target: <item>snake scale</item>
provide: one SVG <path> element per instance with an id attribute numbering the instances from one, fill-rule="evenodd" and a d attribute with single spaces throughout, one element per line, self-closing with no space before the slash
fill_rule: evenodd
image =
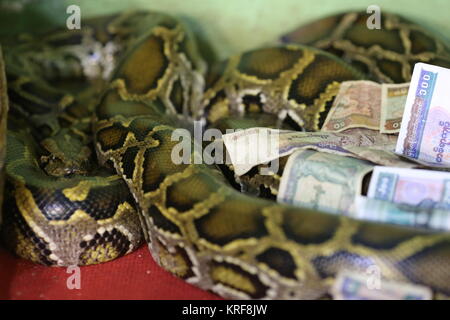
<path id="1" fill-rule="evenodd" d="M 381 30 L 370 30 L 365 27 L 366 13 L 347 13 L 320 20 L 286 35 L 274 46 L 249 51 L 208 66 L 201 57 L 194 38 L 186 26 L 174 18 L 156 12 L 132 12 L 83 21 L 81 30 L 57 30 L 37 37 L 25 36 L 3 42 L 11 108 L 8 133 L 6 168 L 7 179 L 2 234 L 5 244 L 20 256 L 45 265 L 85 265 L 109 261 L 132 251 L 145 239 L 154 259 L 164 268 L 187 282 L 227 298 L 313 299 L 325 296 L 338 271 L 344 268 L 363 271 L 375 263 L 385 278 L 421 284 L 432 288 L 436 298 L 450 296 L 450 234 L 354 220 L 346 217 L 278 204 L 269 200 L 245 194 L 236 189 L 230 170 L 207 164 L 175 164 L 171 159 L 172 150 L 178 142 L 172 140 L 172 132 L 179 127 L 191 127 L 193 120 L 202 120 L 207 126 L 222 129 L 256 126 L 283 127 L 300 130 L 319 130 L 342 81 L 370 78 L 382 82 L 408 82 L 414 62 L 422 61 L 450 67 L 450 51 L 441 41 L 419 26 L 395 15 L 383 14 Z"/>

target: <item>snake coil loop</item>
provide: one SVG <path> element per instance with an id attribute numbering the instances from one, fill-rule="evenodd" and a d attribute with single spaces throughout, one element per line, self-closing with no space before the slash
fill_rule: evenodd
<path id="1" fill-rule="evenodd" d="M 180 119 L 201 120 L 220 129 L 254 126 L 283 126 L 312 131 L 320 129 L 342 81 L 370 78 L 385 82 L 407 81 L 414 63 L 422 61 L 450 67 L 450 51 L 444 44 L 415 24 L 393 15 L 383 15 L 384 28 L 371 33 L 361 25 L 365 23 L 363 14 L 351 13 L 330 17 L 290 33 L 280 40 L 285 44 L 242 53 L 207 69 L 191 33 L 177 20 L 155 12 L 135 12 L 87 21 L 82 31 L 56 31 L 39 38 L 4 47 L 12 110 L 9 125 L 6 168 L 9 190 L 6 196 L 3 239 L 19 256 L 48 265 L 84 265 L 108 261 L 131 252 L 145 239 L 155 260 L 164 268 L 192 284 L 230 298 L 267 298 L 276 299 L 319 298 L 326 293 L 336 274 L 342 268 L 362 270 L 376 263 L 384 277 L 423 284 L 433 289 L 437 297 L 450 295 L 450 272 L 446 265 L 450 258 L 450 234 L 359 221 L 344 217 L 284 205 L 238 192 L 216 167 L 203 164 L 173 164 L 170 153 L 177 143 L 171 139 L 172 133 L 180 124 Z M 273 190 L 279 188 L 275 179 L 255 183 L 270 184 Z M 300 41 L 312 47 L 291 43 Z"/>

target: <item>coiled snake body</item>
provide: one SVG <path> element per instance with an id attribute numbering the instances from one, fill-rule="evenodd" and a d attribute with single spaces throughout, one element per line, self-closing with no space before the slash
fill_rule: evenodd
<path id="1" fill-rule="evenodd" d="M 445 66 L 450 66 L 450 52 L 442 43 L 417 26 L 396 16 L 384 15 L 382 30 L 363 29 L 365 15 L 353 13 L 325 19 L 282 38 L 283 42 L 301 41 L 327 50 L 352 63 L 354 68 L 334 55 L 309 47 L 290 44 L 250 51 L 208 68 L 200 57 L 192 35 L 175 19 L 153 12 L 135 12 L 85 22 L 82 30 L 51 33 L 37 39 L 25 39 L 4 48 L 12 110 L 9 127 L 6 171 L 9 190 L 4 211 L 3 236 L 6 244 L 22 257 L 50 265 L 82 265 L 108 261 L 130 252 L 145 239 L 155 260 L 164 268 L 192 284 L 230 298 L 319 298 L 326 293 L 340 269 L 365 270 L 376 263 L 385 278 L 419 283 L 432 288 L 438 298 L 450 295 L 450 238 L 450 234 L 358 221 L 345 217 L 282 205 L 236 191 L 217 167 L 204 164 L 175 164 L 170 158 L 177 141 L 172 141 L 172 132 L 183 123 L 203 119 L 210 127 L 283 126 L 319 131 L 342 81 L 368 78 L 391 82 L 407 81 L 414 62 L 425 61 Z"/>

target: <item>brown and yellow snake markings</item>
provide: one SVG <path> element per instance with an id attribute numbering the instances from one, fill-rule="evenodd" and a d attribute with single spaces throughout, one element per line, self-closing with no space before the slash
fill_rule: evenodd
<path id="1" fill-rule="evenodd" d="M 19 256 L 49 265 L 91 264 L 107 261 L 132 251 L 144 237 L 154 258 L 161 266 L 190 283 L 228 298 L 284 299 L 319 298 L 325 295 L 338 271 L 345 268 L 363 271 L 376 263 L 385 278 L 417 283 L 431 287 L 439 298 L 450 294 L 450 234 L 359 221 L 340 216 L 282 205 L 238 192 L 220 169 L 203 164 L 173 164 L 170 152 L 178 142 L 171 139 L 172 131 L 202 117 L 208 125 L 224 129 L 252 124 L 319 130 L 342 81 L 366 78 L 365 71 L 383 81 L 405 80 L 413 60 L 445 65 L 449 60 L 448 48 L 416 25 L 391 15 L 384 20 L 386 37 L 360 27 L 363 14 L 340 15 L 318 22 L 314 32 L 301 29 L 284 37 L 284 41 L 303 40 L 330 53 L 309 47 L 291 44 L 252 50 L 211 66 L 207 72 L 192 35 L 180 22 L 165 15 L 151 12 L 136 12 L 95 19 L 86 23 L 87 28 L 77 33 L 58 31 L 39 38 L 5 45 L 5 58 L 10 86 L 11 113 L 6 166 L 8 189 L 3 231 L 4 240 Z M 331 53 L 336 53 L 353 63 L 353 67 Z M 276 181 L 262 181 L 277 190 Z"/>

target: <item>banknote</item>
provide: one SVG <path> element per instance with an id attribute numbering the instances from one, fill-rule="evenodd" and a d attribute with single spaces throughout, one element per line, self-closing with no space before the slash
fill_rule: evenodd
<path id="1" fill-rule="evenodd" d="M 303 132 L 262 128 L 257 127 L 226 134 L 221 137 L 225 145 L 231 162 L 238 176 L 246 173 L 254 166 L 268 162 L 290 154 L 299 149 L 309 149 L 372 161 L 377 164 L 402 167 L 413 167 L 417 165 L 401 159 L 393 153 L 397 137 L 391 135 L 381 134 L 377 131 L 365 129 L 349 129 L 342 133 L 328 132 Z"/>
<path id="2" fill-rule="evenodd" d="M 230 160 L 234 168 L 235 173 L 239 176 L 244 174 L 256 165 L 261 164 L 277 159 L 282 156 L 280 152 L 280 134 L 283 135 L 289 131 L 272 129 L 259 127 L 255 127 L 226 134 L 221 137 L 225 145 L 229 159 L 226 163 Z M 285 152 L 286 156 L 289 152 Z"/>
<path id="3" fill-rule="evenodd" d="M 378 275 L 370 273 L 355 272 L 355 271 L 344 270 L 339 272 L 333 285 L 331 291 L 334 299 L 339 300 L 430 300 L 432 297 L 432 293 L 430 289 L 426 287 L 414 284 L 382 279 L 375 279 Z"/>
<path id="4" fill-rule="evenodd" d="M 421 208 L 450 210 L 450 172 L 416 169 L 375 166 L 370 182 L 367 196 L 371 198 L 405 204 L 413 205 Z"/>
<path id="5" fill-rule="evenodd" d="M 382 133 L 398 133 L 400 129 L 407 96 L 410 83 L 403 83 L 399 84 L 381 84 L 381 108 L 380 131 Z"/>
<path id="6" fill-rule="evenodd" d="M 398 140 L 395 151 L 398 154 L 409 158 L 429 166 L 442 167 L 450 167 L 450 92 L 449 88 L 450 78 L 450 69 L 443 68 L 423 63 L 417 63 L 414 68 L 410 87 L 407 98 Z"/>
<path id="7" fill-rule="evenodd" d="M 299 150 L 290 155 L 283 172 L 276 201 L 302 207 L 312 208 L 332 213 L 349 214 L 354 212 L 355 199 L 357 195 L 361 194 L 362 182 L 365 175 L 371 171 L 374 165 L 367 161 L 363 160 L 310 150 Z"/>
<path id="8" fill-rule="evenodd" d="M 339 91 L 334 100 L 333 104 L 321 129 L 322 131 L 339 132 L 346 129 L 355 127 L 362 128 L 374 129 L 378 130 L 380 125 L 381 101 L 381 85 L 371 81 L 360 80 L 358 81 L 346 81 L 341 83 Z"/>
<path id="9" fill-rule="evenodd" d="M 321 131 L 338 132 L 351 128 L 366 128 L 380 131 L 382 133 L 399 133 L 409 87 L 410 83 L 392 84 L 379 84 L 375 82 L 363 80 L 357 81 L 348 81 L 341 83 L 339 91 L 328 114 Z"/>
<path id="10" fill-rule="evenodd" d="M 361 196 L 357 196 L 355 200 L 355 209 L 351 216 L 357 219 L 373 221 L 383 223 L 388 223 L 402 225 L 412 227 L 448 231 L 450 230 L 450 210 L 446 210 L 429 208 L 423 208 L 419 206 L 415 206 L 402 203 L 398 203 Z"/>

